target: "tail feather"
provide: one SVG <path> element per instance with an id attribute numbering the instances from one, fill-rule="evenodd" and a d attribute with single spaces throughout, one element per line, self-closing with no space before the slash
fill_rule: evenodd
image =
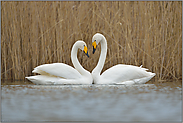
<path id="1" fill-rule="evenodd" d="M 141 65 L 140 68 L 146 71 L 150 69 L 144 68 L 141 67 L 144 65 Z"/>

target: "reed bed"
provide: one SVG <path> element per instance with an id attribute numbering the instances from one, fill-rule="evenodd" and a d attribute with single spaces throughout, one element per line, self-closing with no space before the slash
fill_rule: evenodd
<path id="1" fill-rule="evenodd" d="M 87 43 L 90 57 L 90 59 L 81 52 L 78 53 L 78 58 L 82 66 L 91 72 L 96 65 L 100 54 L 100 46 L 98 46 L 96 53 L 92 55 L 92 36 L 97 32 L 101 33 L 106 37 L 108 44 L 108 51 L 106 60 L 103 71 L 114 65 L 121 63 L 140 66 L 141 65 L 151 71 L 156 73 L 155 80 L 165 80 L 170 79 L 177 80 L 182 79 L 182 1 L 167 1 L 155 2 L 151 1 L 143 2 L 144 1 L 138 2 L 111 1 L 105 2 L 101 1 L 96 2 L 76 1 L 58 1 L 54 2 L 48 1 L 41 2 L 29 1 L 15 1 L 13 2 L 5 1 L 1 3 L 1 80 L 23 80 L 27 76 L 34 75 L 31 72 L 33 68 L 39 65 L 48 63 L 61 62 L 72 66 L 70 55 L 72 46 L 76 40 L 83 40 Z"/>

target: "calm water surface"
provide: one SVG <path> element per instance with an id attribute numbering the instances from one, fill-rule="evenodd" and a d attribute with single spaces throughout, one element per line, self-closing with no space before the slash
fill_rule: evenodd
<path id="1" fill-rule="evenodd" d="M 26 85 L 1 85 L 2 97 L 2 104 L 1 102 L 2 110 L 2 121 L 177 121 L 181 122 L 182 110 L 181 106 L 182 102 L 182 82 L 165 82 L 163 83 L 140 85 L 127 86 L 123 85 L 60 85 L 54 86 Z"/>

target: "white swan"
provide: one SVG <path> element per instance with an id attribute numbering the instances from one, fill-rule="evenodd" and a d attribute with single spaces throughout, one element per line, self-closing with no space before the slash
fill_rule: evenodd
<path id="1" fill-rule="evenodd" d="M 93 50 L 93 54 L 94 54 L 98 44 L 101 43 L 101 53 L 98 64 L 97 65 L 93 70 L 92 73 L 92 78 L 93 76 L 94 83 L 99 84 L 141 84 L 145 83 L 157 74 L 151 72 L 147 72 L 148 69 L 144 68 L 142 68 L 142 64 L 140 67 L 129 65 L 119 64 L 112 67 L 103 72 L 100 76 L 100 74 L 103 68 L 105 62 L 107 51 L 107 43 L 106 39 L 102 34 L 98 33 L 94 35 L 92 39 Z"/>
<path id="2" fill-rule="evenodd" d="M 78 47 L 80 49 L 89 57 L 86 43 L 83 41 L 76 41 L 72 48 L 71 55 L 71 59 L 75 69 L 72 67 L 68 65 L 63 63 L 59 63 L 45 64 L 39 66 L 35 68 L 34 69 L 32 72 L 42 74 L 40 75 L 32 76 L 28 77 L 24 77 L 36 84 L 92 84 L 93 80 L 90 72 L 89 72 L 82 67 L 79 62 L 77 58 Z"/>

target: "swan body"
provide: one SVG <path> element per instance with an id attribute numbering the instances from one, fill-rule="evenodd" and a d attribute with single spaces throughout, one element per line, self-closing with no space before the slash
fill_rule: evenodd
<path id="1" fill-rule="evenodd" d="M 77 53 L 78 49 L 84 50 L 83 51 L 89 58 L 87 49 L 86 44 L 84 41 L 78 41 L 73 45 L 71 53 L 71 59 L 73 64 L 75 68 L 63 63 L 59 63 L 45 64 L 38 66 L 31 72 L 36 73 L 40 74 L 40 75 L 25 77 L 26 78 L 36 84 L 92 84 L 93 80 L 90 72 L 84 69 L 80 64 L 77 58 Z"/>
<path id="2" fill-rule="evenodd" d="M 156 74 L 151 72 L 147 72 L 148 69 L 144 68 L 142 68 L 142 64 L 140 67 L 131 65 L 119 64 L 112 67 L 103 72 L 100 76 L 100 74 L 103 68 L 105 62 L 107 51 L 107 43 L 106 39 L 102 34 L 98 33 L 94 35 L 92 39 L 93 50 L 93 54 L 94 54 L 98 44 L 101 43 L 101 52 L 97 66 L 93 69 L 92 74 L 93 79 L 95 84 L 143 84 L 150 80 L 150 79 L 156 75 Z"/>

